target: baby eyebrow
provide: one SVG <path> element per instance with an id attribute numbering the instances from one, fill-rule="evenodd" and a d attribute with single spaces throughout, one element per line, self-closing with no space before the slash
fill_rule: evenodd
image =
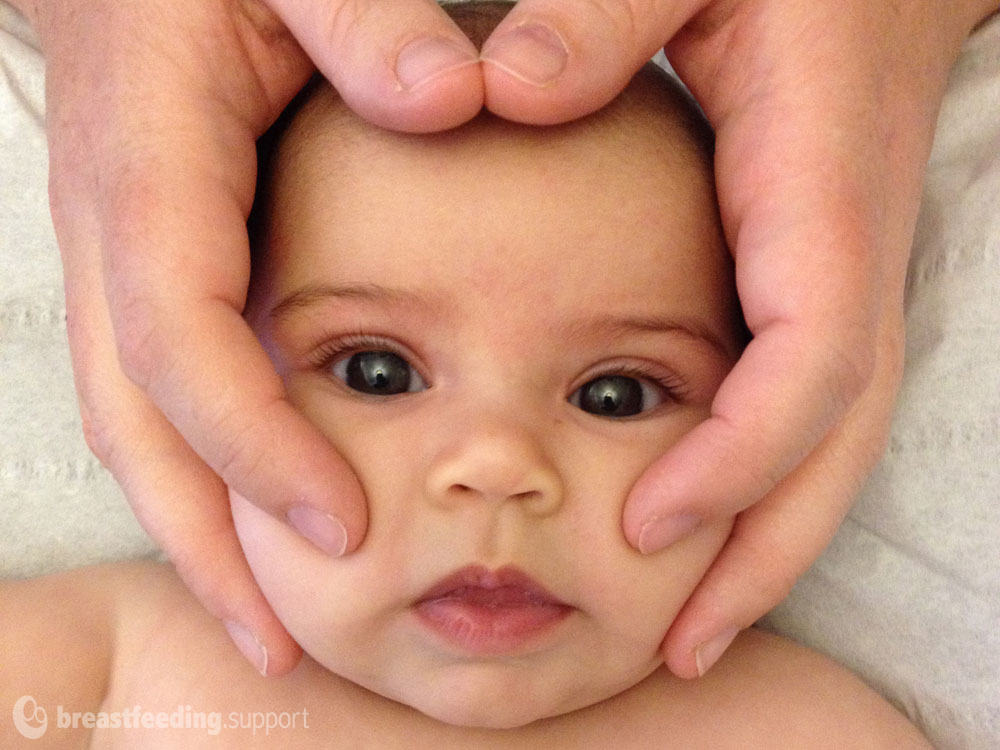
<path id="1" fill-rule="evenodd" d="M 272 319 L 278 320 L 298 311 L 332 300 L 356 300 L 364 302 L 395 306 L 423 307 L 427 305 L 427 301 L 419 295 L 412 292 L 370 283 L 351 283 L 349 284 L 308 284 L 297 289 L 282 298 L 271 309 L 269 315 Z"/>
<path id="2" fill-rule="evenodd" d="M 565 334 L 568 339 L 590 339 L 594 337 L 615 339 L 628 334 L 645 333 L 665 333 L 679 335 L 697 344 L 706 345 L 716 353 L 728 360 L 736 357 L 736 352 L 724 342 L 723 338 L 699 321 L 691 319 L 682 319 L 659 316 L 615 316 L 611 315 L 580 321 L 568 326 Z"/>

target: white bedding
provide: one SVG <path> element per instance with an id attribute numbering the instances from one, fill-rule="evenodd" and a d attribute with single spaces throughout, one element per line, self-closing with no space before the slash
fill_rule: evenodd
<path id="1" fill-rule="evenodd" d="M 930 166 L 908 283 L 906 372 L 888 453 L 829 549 L 764 625 L 828 653 L 855 670 L 919 723 L 937 747 L 995 750 L 1000 742 L 1000 482 L 1000 17 L 995 17 L 970 39 L 952 78 Z M 13 9 L 0 0 L 0 305 L 0 576 L 26 576 L 97 561 L 157 554 L 134 520 L 117 487 L 87 450 L 81 436 L 66 342 L 60 264 L 47 206 L 42 59 L 30 31 Z"/>

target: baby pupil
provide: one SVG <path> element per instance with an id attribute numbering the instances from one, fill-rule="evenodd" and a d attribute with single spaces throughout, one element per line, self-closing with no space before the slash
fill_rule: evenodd
<path id="1" fill-rule="evenodd" d="M 624 376 L 604 376 L 589 382 L 582 387 L 580 395 L 580 408 L 587 412 L 602 416 L 615 417 L 624 417 L 639 414 L 643 409 L 643 394 L 642 387 L 636 379 Z"/>
<path id="2" fill-rule="evenodd" d="M 410 387 L 411 373 L 409 364 L 402 358 L 392 352 L 384 351 L 366 351 L 353 354 L 348 361 L 346 372 L 346 381 L 348 386 L 355 390 L 365 393 L 383 395 L 391 395 L 408 392 Z"/>

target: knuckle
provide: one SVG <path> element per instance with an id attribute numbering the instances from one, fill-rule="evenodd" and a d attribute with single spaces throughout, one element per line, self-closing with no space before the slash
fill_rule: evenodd
<path id="1" fill-rule="evenodd" d="M 591 28 L 601 28 L 610 32 L 617 40 L 616 51 L 636 46 L 634 53 L 645 60 L 652 56 L 667 40 L 660 35 L 662 20 L 671 12 L 671 5 L 657 0 L 586 0 L 584 9 L 591 12 L 583 14 L 591 17 L 597 25 Z M 574 7 L 574 13 L 579 13 L 578 9 Z"/>
<path id="2" fill-rule="evenodd" d="M 218 465 L 214 467 L 219 475 L 229 486 L 253 486 L 259 484 L 259 480 L 265 472 L 269 456 L 268 446 L 274 444 L 266 439 L 262 439 L 258 433 L 262 426 L 272 423 L 268 416 L 270 406 L 254 410 L 254 420 L 247 421 L 244 411 L 237 409 L 220 410 L 212 421 L 212 434 L 225 436 L 225 441 L 218 458 Z"/>
<path id="3" fill-rule="evenodd" d="M 85 442 L 90 451 L 106 469 L 110 470 L 113 463 L 113 454 L 115 441 L 106 428 L 101 428 L 89 415 L 87 409 L 81 408 L 82 431 Z"/>
<path id="4" fill-rule="evenodd" d="M 107 385 L 114 380 L 114 375 L 102 370 L 89 337 L 81 334 L 78 326 L 67 324 L 70 340 L 78 407 L 81 423 L 81 430 L 86 446 L 103 466 L 111 471 L 114 461 L 114 451 L 116 443 L 114 426 L 120 422 L 113 417 L 114 408 L 106 403 Z"/>
<path id="5" fill-rule="evenodd" d="M 159 171 L 146 155 L 131 153 L 122 156 L 103 186 L 101 200 L 104 254 L 103 280 L 116 351 L 120 365 L 126 376 L 147 392 L 151 381 L 173 350 L 169 340 L 170 328 L 163 323 L 170 318 L 165 314 L 163 292 L 158 292 L 159 300 L 151 291 L 163 288 L 165 278 L 177 279 L 179 269 L 169 267 L 138 239 L 155 234 L 150 225 L 150 208 L 163 200 L 158 188 L 150 183 Z"/>
<path id="6" fill-rule="evenodd" d="M 877 348 L 874 342 L 874 338 L 866 328 L 860 326 L 845 336 L 842 340 L 828 346 L 825 353 L 826 385 L 835 413 L 845 414 L 871 384 L 875 374 L 877 355 Z"/>
<path id="7" fill-rule="evenodd" d="M 235 16 L 233 25 L 255 74 L 254 84 L 259 94 L 270 106 L 273 114 L 284 108 L 287 95 L 276 81 L 291 78 L 302 82 L 313 68 L 295 35 L 276 11 L 260 0 L 237 0 L 233 10 Z M 270 4 L 277 10 L 278 3 L 270 0 Z M 262 130 L 270 123 L 270 119 L 261 125 Z"/>
<path id="8" fill-rule="evenodd" d="M 719 457 L 718 466 L 725 467 L 721 473 L 728 477 L 727 484 L 731 487 L 740 487 L 742 500 L 741 506 L 748 506 L 765 495 L 781 481 L 787 472 L 787 467 L 751 456 L 746 453 L 740 427 L 729 420 L 725 415 L 720 413 L 715 416 L 726 428 L 720 431 L 710 450 Z"/>
<path id="9" fill-rule="evenodd" d="M 341 47 L 347 44 L 358 35 L 358 29 L 365 27 L 368 23 L 373 10 L 373 3 L 368 0 L 343 0 L 338 3 L 333 3 L 326 16 L 324 30 L 329 40 Z"/>
<path id="10" fill-rule="evenodd" d="M 863 484 L 872 470 L 885 454 L 889 446 L 891 430 L 891 423 L 890 419 L 885 419 L 878 427 L 875 435 L 866 443 L 868 449 L 862 453 L 862 466 L 863 470 L 859 472 L 854 483 L 851 488 L 852 492 L 849 496 L 853 498 L 860 491 Z"/>
<path id="11" fill-rule="evenodd" d="M 107 468 L 107 461 L 105 460 L 107 447 L 86 410 L 81 407 L 81 427 L 85 443 L 92 454 Z"/>
<path id="12" fill-rule="evenodd" d="M 642 13 L 644 8 L 647 12 L 651 3 L 646 0 L 587 0 L 587 4 L 597 15 L 601 16 L 601 20 L 612 27 L 620 34 L 629 38 L 634 37 L 640 27 L 639 18 L 648 17 L 648 13 Z"/>
<path id="13" fill-rule="evenodd" d="M 197 545 L 189 544 L 187 538 L 157 540 L 163 547 L 170 562 L 185 585 L 213 616 L 223 617 L 238 609 L 231 600 L 233 594 L 230 578 L 218 575 L 220 549 L 225 549 L 224 545 L 207 543 Z M 212 550 L 212 560 L 206 560 L 203 550 Z"/>
<path id="14" fill-rule="evenodd" d="M 269 47 L 276 47 L 285 45 L 294 41 L 294 37 L 279 16 L 259 0 L 238 0 L 235 9 L 238 14 L 248 25 L 259 39 Z"/>
<path id="15" fill-rule="evenodd" d="M 238 479 L 243 480 L 240 484 L 253 482 L 253 477 L 259 475 L 264 458 L 262 451 L 256 447 L 254 441 L 244 439 L 245 432 L 230 441 L 220 457 L 218 472 L 227 484 L 234 482 Z"/>
<path id="16" fill-rule="evenodd" d="M 157 373 L 168 360 L 169 353 L 174 350 L 166 340 L 167 334 L 151 300 L 140 295 L 124 294 L 111 309 L 115 338 L 115 344 L 120 366 L 127 377 L 145 391 L 149 391 Z"/>
<path id="17" fill-rule="evenodd" d="M 786 547 L 775 543 L 769 539 L 762 540 L 756 531 L 738 517 L 730 538 L 730 543 L 738 546 L 743 550 L 745 559 L 755 561 L 755 565 L 745 568 L 745 574 L 753 580 L 748 589 L 753 590 L 759 611 L 757 617 L 769 610 L 788 595 L 807 567 Z"/>
<path id="18" fill-rule="evenodd" d="M 118 427 L 125 422 L 113 407 L 104 413 L 100 408 L 81 408 L 82 430 L 87 447 L 104 468 L 108 470 L 130 500 L 133 493 L 133 476 L 135 463 L 131 454 L 131 447 L 134 441 L 129 440 L 123 428 Z"/>
<path id="19" fill-rule="evenodd" d="M 654 0 L 585 0 L 579 8 L 574 8 L 574 13 L 588 19 L 588 26 L 592 29 L 600 29 L 609 41 L 613 40 L 614 44 L 610 46 L 620 59 L 622 51 L 626 50 L 648 59 L 655 51 L 646 54 L 644 43 L 652 30 L 656 30 Z M 642 49 L 636 48 L 638 43 Z"/>

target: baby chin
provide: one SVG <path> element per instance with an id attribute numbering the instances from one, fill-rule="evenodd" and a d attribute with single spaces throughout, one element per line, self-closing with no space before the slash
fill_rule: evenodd
<path id="1" fill-rule="evenodd" d="M 574 711 L 601 702 L 638 684 L 661 665 L 659 658 L 655 657 L 632 674 L 616 674 L 614 679 L 609 679 L 607 671 L 595 666 L 582 672 L 581 667 L 560 669 L 526 659 L 522 661 L 492 661 L 458 663 L 428 671 L 422 669 L 422 678 L 401 676 L 396 680 L 366 685 L 369 689 L 407 705 L 436 720 L 457 726 L 493 729 L 509 729 L 524 726 L 533 722 Z"/>

